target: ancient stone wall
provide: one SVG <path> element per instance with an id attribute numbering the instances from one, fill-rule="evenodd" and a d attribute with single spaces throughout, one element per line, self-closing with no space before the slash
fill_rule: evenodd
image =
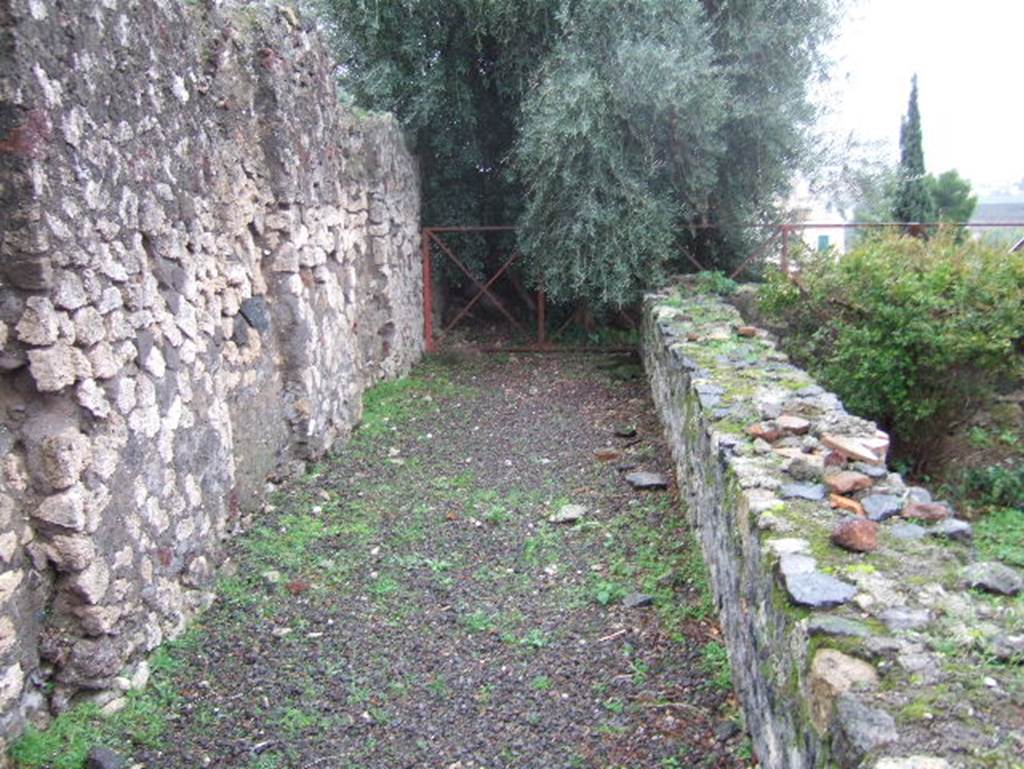
<path id="1" fill-rule="evenodd" d="M 275 466 L 320 455 L 359 421 L 363 388 L 406 371 L 421 352 L 422 319 L 418 237 L 419 188 L 416 170 L 392 119 L 356 116 L 339 104 L 326 47 L 292 8 L 150 0 L 0 0 L 0 568 L 0 735 L 16 731 L 29 713 L 62 708 L 86 694 L 139 685 L 146 676 L 134 666 L 144 653 L 181 631 L 190 614 L 207 604 L 220 544 L 241 510 L 252 504 Z"/>
<path id="2" fill-rule="evenodd" d="M 909 487 L 885 466 L 889 440 L 873 424 L 846 413 L 837 397 L 823 390 L 775 348 L 765 331 L 746 325 L 735 307 L 683 285 L 647 298 L 644 321 L 644 356 L 654 398 L 676 461 L 679 485 L 708 564 L 736 684 L 761 766 L 771 769 L 823 767 L 890 769 L 945 769 L 975 767 L 1019 768 L 1024 746 L 1020 717 L 1024 703 L 1024 580 L 1018 572 L 998 562 L 974 562 L 971 526 L 923 488 Z"/>

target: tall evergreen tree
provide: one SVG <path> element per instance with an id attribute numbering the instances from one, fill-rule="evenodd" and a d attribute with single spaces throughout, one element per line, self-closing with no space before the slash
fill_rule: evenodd
<path id="1" fill-rule="evenodd" d="M 912 84 L 907 113 L 901 122 L 899 180 L 893 208 L 893 217 L 898 222 L 926 222 L 934 217 L 934 205 L 926 176 L 923 152 L 921 122 L 918 104 L 918 90 L 916 74 L 912 80 Z"/>

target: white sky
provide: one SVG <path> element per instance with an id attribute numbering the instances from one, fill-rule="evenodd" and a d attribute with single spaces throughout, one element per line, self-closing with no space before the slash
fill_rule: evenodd
<path id="1" fill-rule="evenodd" d="M 836 61 L 828 100 L 836 112 L 824 125 L 842 137 L 852 132 L 858 140 L 883 142 L 893 163 L 897 160 L 900 119 L 906 111 L 912 75 L 917 72 L 926 168 L 936 174 L 955 167 L 982 195 L 1011 187 L 1024 178 L 1024 91 L 1021 80 L 1024 75 L 1024 0 L 851 0 L 847 18 L 831 51 Z"/>

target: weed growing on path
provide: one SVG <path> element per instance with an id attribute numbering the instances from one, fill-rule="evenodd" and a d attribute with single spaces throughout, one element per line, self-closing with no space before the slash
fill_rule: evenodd
<path id="1" fill-rule="evenodd" d="M 726 648 L 717 641 L 709 641 L 702 649 L 701 654 L 703 667 L 710 677 L 710 684 L 717 689 L 725 691 L 732 688 L 732 676 L 731 669 Z"/>

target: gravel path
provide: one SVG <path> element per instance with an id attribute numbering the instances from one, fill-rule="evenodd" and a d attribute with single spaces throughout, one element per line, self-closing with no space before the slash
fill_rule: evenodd
<path id="1" fill-rule="evenodd" d="M 670 462 L 635 363 L 619 359 L 540 356 L 434 359 L 402 382 L 386 385 L 369 395 L 365 423 L 345 449 L 278 490 L 247 533 L 232 544 L 232 566 L 220 587 L 220 597 L 164 665 L 177 706 L 163 735 L 133 755 L 145 767 L 385 769 L 416 767 L 447 769 L 590 767 L 742 767 L 750 764 L 700 564 L 671 490 L 636 492 L 623 479 L 628 466 L 668 474 Z M 546 520 L 569 503 L 587 508 L 580 521 L 555 525 Z M 654 605 L 627 608 L 643 592 Z"/>

